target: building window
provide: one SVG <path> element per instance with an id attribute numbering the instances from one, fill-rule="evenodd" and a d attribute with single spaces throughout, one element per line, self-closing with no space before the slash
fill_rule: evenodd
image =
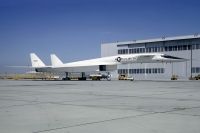
<path id="1" fill-rule="evenodd" d="M 196 49 L 200 49 L 200 44 L 196 44 Z"/>
<path id="2" fill-rule="evenodd" d="M 161 68 L 161 73 L 164 73 L 164 68 Z"/>
<path id="3" fill-rule="evenodd" d="M 147 74 L 149 73 L 148 69 L 145 69 Z"/>
<path id="4" fill-rule="evenodd" d="M 145 73 L 145 69 L 142 69 L 142 73 Z"/>
<path id="5" fill-rule="evenodd" d="M 128 69 L 118 69 L 118 74 L 128 74 Z"/>
<path id="6" fill-rule="evenodd" d="M 181 51 L 183 49 L 181 44 L 179 47 L 178 45 L 178 50 Z"/>
<path id="7" fill-rule="evenodd" d="M 145 48 L 140 48 L 140 53 L 145 53 Z"/>
<path id="8" fill-rule="evenodd" d="M 166 42 L 164 47 L 164 45 L 162 45 L 153 47 L 149 47 L 143 48 L 134 47 L 134 45 L 129 49 L 120 49 L 118 50 L 118 54 L 130 54 L 139 53 L 143 53 L 147 52 L 145 53 L 157 52 L 161 52 L 166 51 L 164 52 L 173 51 L 178 51 L 187 50 L 191 50 L 191 48 L 194 49 L 200 49 L 200 45 L 199 42 L 194 42 L 196 43 L 191 44 L 191 41 L 184 41 L 180 40 L 182 41 L 178 41 L 171 43 Z M 145 44 L 148 46 L 148 43 Z M 192 48 L 191 46 L 192 44 Z"/>
<path id="9" fill-rule="evenodd" d="M 150 53 L 151 52 L 151 48 L 146 48 L 146 53 Z"/>
<path id="10" fill-rule="evenodd" d="M 158 68 L 157 71 L 159 73 L 161 73 L 161 70 L 160 72 L 161 68 Z"/>
<path id="11" fill-rule="evenodd" d="M 148 72 L 149 70 L 149 74 L 151 74 L 151 69 L 149 67 Z"/>
<path id="12" fill-rule="evenodd" d="M 118 54 L 121 54 L 121 50 L 118 50 Z"/>
<path id="13" fill-rule="evenodd" d="M 173 46 L 172 49 L 173 51 L 177 51 L 177 46 Z"/>
<path id="14" fill-rule="evenodd" d="M 119 49 L 118 52 L 118 54 L 128 54 L 128 49 Z"/>
<path id="15" fill-rule="evenodd" d="M 196 73 L 200 73 L 200 67 L 196 67 Z"/>
<path id="16" fill-rule="evenodd" d="M 200 67 L 192 67 L 192 73 L 200 73 Z"/>
<path id="17" fill-rule="evenodd" d="M 157 74 L 157 68 L 155 68 L 154 72 Z"/>
<path id="18" fill-rule="evenodd" d="M 168 51 L 168 47 L 166 45 L 165 47 L 165 51 Z"/>
<path id="19" fill-rule="evenodd" d="M 119 69 L 118 72 L 120 74 L 128 74 L 129 71 L 129 74 L 146 74 L 144 73 L 149 74 L 153 74 L 151 73 L 156 74 L 160 74 L 164 73 L 164 68 L 145 68 L 147 69 L 141 68 L 143 69 L 139 68 L 141 69 L 128 69 L 130 70 L 126 69 Z"/>
<path id="20" fill-rule="evenodd" d="M 129 52 L 130 54 L 134 52 L 131 51 L 134 49 L 129 49 Z"/>
<path id="21" fill-rule="evenodd" d="M 183 45 L 183 50 L 187 50 L 187 45 Z"/>
<path id="22" fill-rule="evenodd" d="M 191 50 L 191 45 L 188 45 L 188 50 Z"/>
<path id="23" fill-rule="evenodd" d="M 172 46 L 169 46 L 168 49 L 168 51 L 172 51 Z"/>
<path id="24" fill-rule="evenodd" d="M 118 69 L 118 74 L 121 74 L 121 69 Z"/>

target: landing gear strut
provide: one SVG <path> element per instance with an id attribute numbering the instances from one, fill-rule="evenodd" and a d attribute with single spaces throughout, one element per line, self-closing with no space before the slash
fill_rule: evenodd
<path id="1" fill-rule="evenodd" d="M 77 79 L 80 80 L 86 80 L 86 77 L 85 72 L 81 72 L 81 77 Z"/>
<path id="2" fill-rule="evenodd" d="M 111 81 L 111 76 L 110 72 L 107 72 L 107 77 L 105 78 L 109 81 Z"/>
<path id="3" fill-rule="evenodd" d="M 66 77 L 61 80 L 71 80 L 69 76 L 69 74 L 70 73 L 66 72 L 65 71 Z"/>

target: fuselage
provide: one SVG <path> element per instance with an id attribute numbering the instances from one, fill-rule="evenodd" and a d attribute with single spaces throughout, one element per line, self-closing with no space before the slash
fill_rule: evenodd
<path id="1" fill-rule="evenodd" d="M 137 63 L 151 63 L 168 62 L 179 62 L 184 60 L 184 59 L 167 55 L 164 54 L 152 53 L 145 54 L 147 53 L 143 54 L 133 54 L 121 55 L 106 57 L 99 58 L 87 60 L 79 61 L 68 63 L 63 64 L 59 66 L 54 67 L 54 68 L 59 67 L 72 67 L 87 66 L 104 65 L 116 65 L 120 64 Z"/>
<path id="2" fill-rule="evenodd" d="M 185 59 L 180 58 L 167 55 L 159 53 L 145 53 L 143 54 L 131 54 L 121 55 L 106 57 L 99 58 L 86 60 L 60 64 L 56 66 L 50 66 L 47 68 L 44 67 L 36 68 L 37 71 L 64 72 L 81 72 L 100 71 L 112 71 L 117 69 L 117 65 L 120 64 L 139 63 L 161 63 L 166 62 L 164 63 L 171 62 L 178 62 L 185 61 Z"/>

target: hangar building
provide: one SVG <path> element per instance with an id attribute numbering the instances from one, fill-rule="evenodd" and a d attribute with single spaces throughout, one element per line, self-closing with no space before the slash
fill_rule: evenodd
<path id="1" fill-rule="evenodd" d="M 178 76 L 178 79 L 188 79 L 192 76 L 197 76 L 200 72 L 200 36 L 199 34 L 195 34 L 193 35 L 182 36 L 170 37 L 165 37 L 153 39 L 141 40 L 135 40 L 122 42 L 106 43 L 102 43 L 101 46 L 101 57 L 111 56 L 124 54 L 147 53 L 163 53 L 169 55 L 187 59 L 189 60 L 184 62 L 166 63 L 142 63 L 126 64 L 122 64 L 117 66 L 118 70 L 111 73 L 113 77 L 113 78 L 117 78 L 119 74 L 125 74 L 137 80 L 160 80 L 171 79 L 172 75 L 174 75 Z"/>

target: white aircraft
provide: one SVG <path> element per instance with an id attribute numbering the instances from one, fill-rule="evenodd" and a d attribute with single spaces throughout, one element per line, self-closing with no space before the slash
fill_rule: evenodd
<path id="1" fill-rule="evenodd" d="M 66 78 L 68 77 L 68 73 L 79 72 L 83 73 L 82 74 L 82 78 L 85 79 L 85 72 L 98 72 L 96 71 L 102 72 L 100 71 L 108 72 L 116 70 L 118 64 L 138 63 L 160 63 L 182 62 L 188 60 L 182 58 L 171 56 L 165 54 L 157 53 L 153 53 L 133 54 L 119 55 L 115 56 L 105 57 L 93 59 L 80 61 L 68 63 L 63 63 L 55 54 L 51 54 L 51 61 L 52 65 L 50 66 L 46 66 L 42 61 L 35 53 L 31 53 L 30 55 L 31 59 L 32 67 L 36 69 L 34 70 L 37 72 L 49 72 L 53 73 L 58 72 L 65 72 L 66 74 Z"/>

